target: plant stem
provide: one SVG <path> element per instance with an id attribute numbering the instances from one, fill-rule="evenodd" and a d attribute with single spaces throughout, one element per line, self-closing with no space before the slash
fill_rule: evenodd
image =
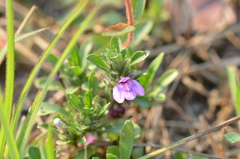
<path id="1" fill-rule="evenodd" d="M 7 62 L 6 73 L 6 81 L 5 94 L 4 105 L 4 109 L 0 110 L 6 115 L 6 124 L 10 125 L 11 114 L 12 110 L 13 95 L 14 89 L 14 45 L 14 20 L 13 5 L 13 1 L 11 0 L 7 0 L 6 2 L 6 6 L 7 24 L 7 32 L 8 38 L 7 36 L 8 46 Z M 5 137 L 9 134 L 4 134 L 4 132 L 2 130 L 0 133 L 0 159 L 3 155 L 4 151 L 6 142 L 6 138 Z"/>
<path id="2" fill-rule="evenodd" d="M 15 143 L 13 134 L 10 128 L 10 125 L 6 115 L 4 111 L 1 111 L 0 112 L 1 129 L 2 132 L 4 132 L 5 136 L 6 139 L 11 153 L 11 157 L 14 159 L 20 159 L 19 151 L 18 151 L 16 143 Z M 0 90 L 0 107 L 2 110 L 4 109 L 2 95 L 1 87 Z M 2 157 L 2 154 L 1 155 Z"/>
<path id="3" fill-rule="evenodd" d="M 162 153 L 179 146 L 184 144 L 197 138 L 199 138 L 214 131 L 216 131 L 226 126 L 238 121 L 239 119 L 240 121 L 240 116 L 237 116 L 233 118 L 212 128 L 209 129 L 198 133 L 191 136 L 185 138 L 169 145 L 152 152 L 146 155 L 139 158 L 137 159 L 147 159 Z"/>
<path id="4" fill-rule="evenodd" d="M 126 14 L 128 22 L 127 24 L 130 26 L 133 26 L 134 23 L 133 18 L 132 6 L 131 4 L 132 0 L 124 0 L 126 9 Z M 128 37 L 126 41 L 125 41 L 123 45 L 124 47 L 128 47 L 130 43 L 131 43 L 133 38 L 134 32 L 130 32 L 129 34 L 128 32 Z"/>

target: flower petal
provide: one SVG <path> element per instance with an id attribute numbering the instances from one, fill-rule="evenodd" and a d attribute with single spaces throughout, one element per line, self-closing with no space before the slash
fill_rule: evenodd
<path id="1" fill-rule="evenodd" d="M 131 80 L 132 82 L 132 89 L 135 93 L 141 95 L 139 96 L 144 96 L 145 92 L 143 87 L 135 80 Z"/>
<path id="2" fill-rule="evenodd" d="M 129 78 L 131 77 L 124 77 L 117 83 L 125 82 L 131 79 Z"/>
<path id="3" fill-rule="evenodd" d="M 124 98 L 127 100 L 132 100 L 136 98 L 136 93 L 133 91 L 123 91 Z"/>
<path id="4" fill-rule="evenodd" d="M 123 103 L 124 99 L 123 90 L 122 89 L 117 87 L 116 85 L 113 89 L 113 96 L 114 100 L 118 102 L 119 103 Z"/>

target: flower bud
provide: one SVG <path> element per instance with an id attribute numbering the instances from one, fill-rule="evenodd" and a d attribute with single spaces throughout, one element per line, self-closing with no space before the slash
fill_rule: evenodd
<path id="1" fill-rule="evenodd" d="M 60 120 L 62 119 L 56 118 L 54 120 L 54 124 L 55 124 L 60 133 L 64 133 L 65 131 L 66 130 L 62 127 L 65 123 Z"/>
<path id="2" fill-rule="evenodd" d="M 89 145 L 90 144 L 94 142 L 94 141 L 98 139 L 97 135 L 95 135 L 97 134 L 93 135 L 89 133 L 86 133 L 85 135 L 86 141 Z"/>
<path id="3" fill-rule="evenodd" d="M 123 116 L 125 112 L 125 108 L 123 107 L 119 107 L 117 108 L 113 108 L 109 110 L 108 116 L 111 118 L 116 119 L 114 118 L 119 118 Z"/>

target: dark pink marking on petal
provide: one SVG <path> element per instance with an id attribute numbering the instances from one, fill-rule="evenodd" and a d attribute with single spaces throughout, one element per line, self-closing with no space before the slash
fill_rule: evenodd
<path id="1" fill-rule="evenodd" d="M 123 77 L 118 83 L 126 82 L 126 81 L 130 80 L 130 77 Z"/>

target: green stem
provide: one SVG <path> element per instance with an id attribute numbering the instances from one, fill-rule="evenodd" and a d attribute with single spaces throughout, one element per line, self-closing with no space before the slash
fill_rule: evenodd
<path id="1" fill-rule="evenodd" d="M 1 111 L 0 112 L 0 117 L 2 129 L 2 133 L 3 131 L 5 135 L 4 135 L 6 139 L 10 149 L 11 155 L 12 158 L 15 159 L 20 159 L 20 157 L 17 147 L 16 142 L 15 144 L 13 133 L 11 131 L 9 122 L 5 113 L 5 111 Z M 0 87 L 0 108 L 3 110 L 4 110 L 2 95 L 2 92 Z"/>
<path id="2" fill-rule="evenodd" d="M 6 77 L 6 82 L 4 106 L 5 111 L 1 111 L 6 114 L 6 122 L 8 122 L 4 124 L 8 124 L 10 125 L 11 114 L 12 110 L 13 95 L 14 89 L 14 20 L 13 5 L 13 1 L 11 0 L 7 0 L 6 3 L 7 26 L 8 42 L 8 51 L 7 58 Z M 1 131 L 0 136 L 1 143 L 0 148 L 0 159 L 2 155 L 3 155 L 5 147 L 6 139 L 4 136 L 8 136 L 3 134 L 3 131 Z"/>
<path id="3" fill-rule="evenodd" d="M 6 112 L 8 122 L 10 122 L 10 120 L 12 109 L 13 96 L 14 88 L 14 24 L 13 7 L 12 0 L 7 0 L 7 17 L 8 41 L 8 48 L 7 61 L 6 80 L 5 100 L 5 106 L 7 111 Z"/>

